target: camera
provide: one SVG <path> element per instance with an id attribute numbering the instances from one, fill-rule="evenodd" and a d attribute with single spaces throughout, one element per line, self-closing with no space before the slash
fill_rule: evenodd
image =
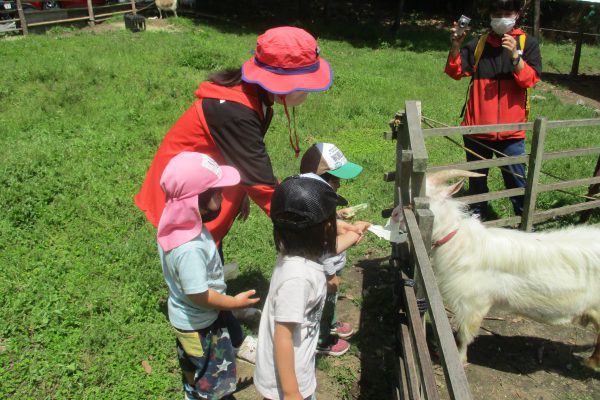
<path id="1" fill-rule="evenodd" d="M 457 27 L 455 32 L 457 36 L 461 36 L 463 35 L 471 20 L 470 18 L 464 15 L 461 15 L 457 23 Z"/>

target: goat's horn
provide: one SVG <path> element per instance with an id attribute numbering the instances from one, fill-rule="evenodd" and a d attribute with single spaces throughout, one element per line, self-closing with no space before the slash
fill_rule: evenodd
<path id="1" fill-rule="evenodd" d="M 427 178 L 431 184 L 439 184 L 444 183 L 453 178 L 460 177 L 482 177 L 486 175 L 474 172 L 456 169 L 452 169 L 450 170 L 446 170 L 440 171 L 427 175 Z"/>

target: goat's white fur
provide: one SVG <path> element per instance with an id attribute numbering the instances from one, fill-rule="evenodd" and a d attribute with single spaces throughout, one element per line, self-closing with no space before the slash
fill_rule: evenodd
<path id="1" fill-rule="evenodd" d="M 171 11 L 174 13 L 175 17 L 178 17 L 176 10 L 178 1 L 176 0 L 155 0 L 155 4 L 159 12 L 159 18 L 162 19 L 162 11 L 165 11 L 165 15 L 166 15 L 166 11 Z"/>
<path id="2" fill-rule="evenodd" d="M 462 360 L 466 362 L 467 347 L 478 333 L 482 320 L 492 307 L 499 308 L 548 324 L 578 323 L 584 326 L 591 323 L 599 334 L 594 352 L 587 362 L 590 367 L 597 369 L 600 361 L 600 228 L 581 226 L 536 233 L 528 233 L 512 229 L 486 228 L 478 219 L 467 212 L 466 205 L 450 197 L 462 187 L 462 182 L 448 187 L 440 184 L 438 179 L 428 179 L 427 190 L 431 209 L 434 215 L 433 241 L 439 240 L 457 228 L 457 233 L 451 240 L 433 250 L 433 262 L 436 278 L 442 295 L 447 305 L 454 313 L 453 321 L 457 329 L 457 342 Z M 463 171 L 463 177 L 474 175 Z"/>

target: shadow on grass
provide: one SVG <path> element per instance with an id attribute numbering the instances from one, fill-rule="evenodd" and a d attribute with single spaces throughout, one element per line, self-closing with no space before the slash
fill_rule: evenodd
<path id="1" fill-rule="evenodd" d="M 361 260 L 355 267 L 363 269 L 362 301 L 359 332 L 351 341 L 360 349 L 361 377 L 360 375 L 358 399 L 394 398 L 396 376 L 395 369 L 396 358 L 395 337 L 395 326 L 397 322 L 396 303 L 394 292 L 395 273 L 390 265 L 387 258 Z"/>

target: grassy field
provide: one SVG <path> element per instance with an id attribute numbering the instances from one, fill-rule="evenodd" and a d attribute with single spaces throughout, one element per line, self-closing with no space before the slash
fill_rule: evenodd
<path id="1" fill-rule="evenodd" d="M 239 66 L 248 56 L 260 31 L 179 18 L 173 30 L 132 34 L 123 29 L 101 33 L 57 31 L 15 40 L 0 40 L 0 208 L 0 398 L 31 399 L 165 399 L 180 396 L 179 376 L 169 324 L 165 315 L 166 291 L 156 251 L 155 232 L 132 202 L 155 151 L 169 127 L 194 100 L 193 92 L 210 70 Z M 408 99 L 422 100 L 423 114 L 448 124 L 457 124 L 467 82 L 456 82 L 442 74 L 447 51 L 447 33 L 430 28 L 407 28 L 394 35 L 371 30 L 363 37 L 331 31 L 316 32 L 323 55 L 334 68 L 334 86 L 325 93 L 312 95 L 297 111 L 298 130 L 304 150 L 314 141 L 330 141 L 339 145 L 349 159 L 364 166 L 364 173 L 354 181 L 343 185 L 340 191 L 352 204 L 367 202 L 370 207 L 361 217 L 381 224 L 380 210 L 393 204 L 393 186 L 382 181 L 383 173 L 394 169 L 394 143 L 381 139 L 389 121 Z M 257 287 L 264 298 L 275 255 L 271 241 L 270 221 L 255 206 L 248 221 L 236 224 L 225 242 L 226 261 L 238 262 L 243 273 L 231 289 Z M 277 177 L 282 178 L 296 172 L 300 165 L 288 143 L 284 111 L 277 108 L 267 141 Z M 597 116 L 591 108 L 564 104 L 552 94 L 544 93 L 544 100 L 533 103 L 532 118 L 542 115 L 554 119 L 588 118 Z M 576 147 L 599 142 L 591 129 L 553 131 L 548 140 L 551 149 Z M 590 176 L 595 162 L 594 158 L 556 162 L 547 168 L 567 178 Z M 432 164 L 462 160 L 462 150 L 452 147 L 444 140 L 428 142 Z M 570 67 L 570 45 L 542 45 L 543 60 L 553 60 L 554 68 L 564 71 Z M 580 71 L 597 73 L 600 48 L 586 47 Z M 349 253 L 354 261 L 369 248 L 384 253 L 388 247 L 371 236 Z M 543 206 L 577 200 L 557 193 L 541 200 Z M 146 374 L 140 364 L 145 360 L 153 367 L 153 374 Z M 494 172 L 494 186 L 500 188 L 499 174 Z M 508 213 L 507 206 L 499 205 L 498 213 Z"/>

